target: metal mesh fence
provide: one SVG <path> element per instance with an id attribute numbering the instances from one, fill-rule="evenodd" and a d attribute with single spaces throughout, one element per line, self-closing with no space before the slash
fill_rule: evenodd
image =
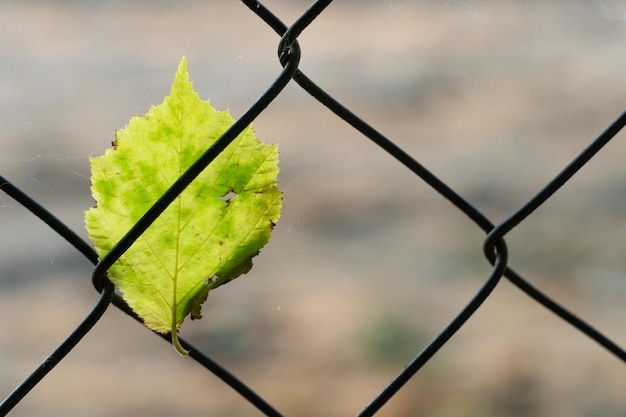
<path id="1" fill-rule="evenodd" d="M 493 222 L 452 188 L 397 145 L 318 86 L 299 69 L 301 51 L 298 38 L 317 17 L 322 14 L 332 0 L 316 1 L 290 26 L 286 25 L 259 1 L 243 0 L 245 5 L 280 36 L 277 55 L 283 68 L 276 79 L 223 136 L 195 162 L 111 251 L 99 263 L 92 247 L 53 214 L 5 178 L 0 176 L 0 186 L 4 192 L 46 224 L 95 265 L 92 276 L 93 287 L 101 294 L 98 302 L 75 330 L 0 404 L 0 415 L 5 416 L 73 350 L 98 322 L 111 304 L 137 320 L 106 277 L 107 270 L 133 243 L 202 170 L 247 126 L 255 120 L 292 81 L 332 112 L 340 119 L 377 145 L 454 206 L 462 216 L 466 216 L 486 234 L 482 252 L 493 268 L 480 288 L 444 329 L 425 346 L 357 415 L 362 416 L 373 416 L 416 375 L 464 325 L 503 280 L 510 282 L 526 296 L 543 306 L 566 323 L 597 343 L 599 349 L 604 349 L 618 358 L 622 362 L 626 362 L 626 351 L 594 327 L 558 303 L 517 273 L 509 263 L 509 255 L 505 238 L 540 207 L 621 131 L 626 123 L 626 112 L 622 114 L 582 151 L 557 175 L 534 196 L 500 222 Z M 264 416 L 281 416 L 280 412 L 233 374 L 194 346 L 183 340 L 183 345 L 198 364 L 214 374 L 258 409 Z"/>

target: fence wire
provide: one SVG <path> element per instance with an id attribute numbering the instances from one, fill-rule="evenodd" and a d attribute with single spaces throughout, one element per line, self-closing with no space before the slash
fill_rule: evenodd
<path id="1" fill-rule="evenodd" d="M 486 235 L 483 249 L 485 257 L 492 264 L 493 269 L 481 287 L 450 323 L 385 387 L 356 415 L 361 417 L 372 416 L 414 376 L 464 324 L 489 296 L 502 278 L 506 278 L 520 290 L 615 356 L 622 362 L 626 362 L 626 351 L 585 321 L 563 307 L 532 285 L 508 265 L 508 255 L 505 237 L 556 192 L 610 141 L 626 124 L 626 111 L 622 114 L 595 139 L 568 165 L 542 189 L 501 223 L 495 224 L 471 204 L 402 149 L 328 94 L 298 69 L 301 53 L 298 37 L 333 0 L 317 0 L 289 27 L 260 2 L 252 0 L 243 0 L 244 4 L 281 37 L 278 46 L 278 57 L 283 69 L 276 79 L 258 99 L 171 187 L 118 243 L 111 251 L 98 262 L 97 255 L 92 247 L 54 215 L 1 175 L 0 188 L 8 195 L 55 231 L 95 265 L 92 275 L 92 283 L 101 296 L 97 303 L 83 321 L 0 405 L 0 416 L 5 416 L 71 351 L 100 319 L 111 303 L 136 320 L 141 321 L 129 308 L 107 278 L 107 271 L 191 182 L 276 98 L 291 80 L 348 124 L 372 141 L 412 172 L 474 222 Z M 277 410 L 233 374 L 182 338 L 181 343 L 195 361 L 227 384 L 266 416 L 282 416 Z M 169 342 L 170 336 L 157 335 Z"/>

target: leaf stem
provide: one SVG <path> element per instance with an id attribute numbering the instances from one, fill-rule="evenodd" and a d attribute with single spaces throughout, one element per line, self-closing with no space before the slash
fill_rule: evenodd
<path id="1" fill-rule="evenodd" d="M 179 353 L 183 356 L 187 356 L 190 352 L 184 348 L 183 347 L 180 342 L 178 337 L 178 333 L 176 328 L 176 324 L 174 321 L 171 333 L 171 338 L 173 346 L 174 346 L 178 353 Z"/>

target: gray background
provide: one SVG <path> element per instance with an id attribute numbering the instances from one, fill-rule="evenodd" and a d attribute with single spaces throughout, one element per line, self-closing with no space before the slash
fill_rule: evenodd
<path id="1" fill-rule="evenodd" d="M 286 416 L 354 416 L 465 304 L 491 271 L 480 250 L 484 236 L 471 222 L 409 172 L 293 84 L 254 122 L 259 138 L 280 145 L 284 213 L 266 249 L 256 258 L 254 271 L 209 295 L 203 320 L 183 324 L 181 334 L 237 374 Z M 498 223 L 534 194 L 625 109 L 626 5 L 623 1 L 428 1 L 336 1 L 299 37 L 303 53 L 301 69 L 343 103 L 397 143 Z M 281 70 L 275 55 L 278 37 L 239 1 L 4 1 L 0 2 L 0 171 L 84 237 L 83 212 L 91 206 L 88 158 L 107 150 L 116 130 L 164 99 L 181 56 L 188 55 L 190 76 L 201 96 L 237 117 L 262 93 Z M 504 281 L 471 320 L 378 415 L 383 416 L 623 416 L 626 412 L 626 366 Z M 577 177 L 507 237 L 511 265 L 539 287 L 626 347 L 624 257 L 626 192 L 625 133 L 620 133 Z M 14 411 L 11 416 L 254 416 L 258 413 L 212 375 L 112 307 L 84 340 Z M 4 193 L 0 197 L 0 398 L 8 394 L 80 321 L 98 299 L 90 283 L 91 264 Z M 274 0 L 265 4 L 288 24 L 305 10 L 307 2 Z"/>

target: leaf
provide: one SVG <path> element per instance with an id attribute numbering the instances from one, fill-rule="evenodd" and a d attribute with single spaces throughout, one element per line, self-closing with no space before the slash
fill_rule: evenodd
<path id="1" fill-rule="evenodd" d="M 280 215 L 283 193 L 277 188 L 278 152 L 276 145 L 261 144 L 249 126 L 190 184 L 108 271 L 108 276 L 122 293 L 125 300 L 150 329 L 163 334 L 171 332 L 173 344 L 181 354 L 187 354 L 178 341 L 177 330 L 186 316 L 191 314 L 192 319 L 201 317 L 201 307 L 209 291 L 249 271 L 252 266 L 252 259 L 268 241 L 272 230 Z M 125 128 L 117 131 L 113 149 L 107 150 L 103 156 L 90 158 L 92 174 L 92 193 L 97 205 L 85 213 L 87 230 L 101 259 L 108 252 L 179 177 L 234 121 L 228 111 L 216 111 L 208 101 L 201 100 L 189 80 L 186 58 L 182 57 L 169 97 L 142 117 L 133 117 Z"/>

